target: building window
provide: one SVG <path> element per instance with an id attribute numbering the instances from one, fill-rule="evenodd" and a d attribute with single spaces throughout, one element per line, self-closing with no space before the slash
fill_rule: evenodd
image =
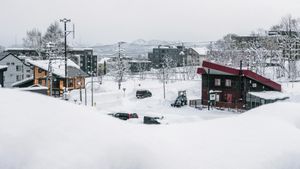
<path id="1" fill-rule="evenodd" d="M 11 64 L 9 62 L 5 64 L 9 66 Z"/>
<path id="2" fill-rule="evenodd" d="M 257 83 L 252 83 L 252 87 L 255 88 L 257 87 Z"/>
<path id="3" fill-rule="evenodd" d="M 21 71 L 22 70 L 22 66 L 20 65 L 16 65 L 16 71 Z"/>
<path id="4" fill-rule="evenodd" d="M 15 65 L 15 63 L 13 62 L 11 62 L 11 65 Z"/>
<path id="5" fill-rule="evenodd" d="M 25 71 L 28 73 L 30 73 L 30 69 L 29 69 Z"/>
<path id="6" fill-rule="evenodd" d="M 73 79 L 69 79 L 68 83 L 69 81 L 69 85 L 67 86 L 73 87 L 74 83 L 73 85 Z"/>
<path id="7" fill-rule="evenodd" d="M 16 81 L 18 81 L 22 80 L 21 77 L 21 75 L 17 75 L 16 77 Z"/>
<path id="8" fill-rule="evenodd" d="M 29 74 L 27 74 L 26 77 L 27 78 L 31 77 L 31 75 Z"/>
<path id="9" fill-rule="evenodd" d="M 221 86 L 221 79 L 215 79 L 215 86 Z"/>
<path id="10" fill-rule="evenodd" d="M 38 73 L 42 73 L 42 69 L 38 68 Z"/>
<path id="11" fill-rule="evenodd" d="M 230 79 L 226 79 L 225 82 L 225 86 L 227 87 L 231 87 L 231 80 Z"/>

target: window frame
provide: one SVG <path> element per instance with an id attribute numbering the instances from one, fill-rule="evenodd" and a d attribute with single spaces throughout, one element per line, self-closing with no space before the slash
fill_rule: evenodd
<path id="1" fill-rule="evenodd" d="M 219 78 L 215 78 L 214 81 L 214 86 L 221 86 L 221 79 Z"/>
<path id="2" fill-rule="evenodd" d="M 232 87 L 232 80 L 230 79 L 225 79 L 225 86 L 228 87 Z"/>

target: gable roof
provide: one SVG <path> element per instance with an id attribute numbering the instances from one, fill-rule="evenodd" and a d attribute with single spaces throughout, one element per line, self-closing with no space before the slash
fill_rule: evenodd
<path id="1" fill-rule="evenodd" d="M 209 72 L 211 73 L 209 74 L 222 74 L 238 76 L 240 75 L 254 80 L 263 84 L 264 85 L 269 87 L 277 91 L 281 91 L 281 85 L 271 80 L 260 75 L 249 70 L 245 70 L 243 69 L 241 70 L 233 68 L 218 64 L 207 61 L 203 61 L 202 66 L 202 67 L 197 69 L 197 73 L 200 74 L 207 74 L 207 70 L 213 70 Z"/>
<path id="2" fill-rule="evenodd" d="M 191 48 L 200 55 L 207 55 L 207 54 L 209 50 L 205 47 L 194 47 L 196 48 Z"/>
<path id="3" fill-rule="evenodd" d="M 30 66 L 25 62 L 25 59 L 23 59 L 19 58 L 23 56 L 17 56 L 11 53 L 4 53 L 6 54 L 2 57 L 0 57 L 0 61 L 4 59 L 9 56 L 13 56 L 14 57 L 20 61 L 26 66 Z"/>
<path id="4" fill-rule="evenodd" d="M 68 62 L 67 72 L 68 70 L 68 77 L 74 77 L 83 76 L 85 77 L 89 75 L 87 74 L 80 69 L 78 65 L 73 62 L 72 60 L 68 59 L 67 64 Z M 52 66 L 53 74 L 60 77 L 64 78 L 65 76 L 65 65 L 64 60 L 56 59 L 58 60 L 52 60 Z M 49 60 L 29 60 L 28 63 L 34 66 L 36 66 L 48 72 Z"/>

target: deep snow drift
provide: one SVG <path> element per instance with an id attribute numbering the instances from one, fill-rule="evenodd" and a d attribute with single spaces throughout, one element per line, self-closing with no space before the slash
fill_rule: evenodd
<path id="1" fill-rule="evenodd" d="M 282 102 L 263 106 L 243 114 L 229 117 L 195 122 L 155 126 L 148 126 L 141 124 L 134 124 L 125 122 L 106 115 L 98 110 L 35 94 L 0 88 L 0 169 L 16 168 L 31 169 L 54 169 L 78 169 L 172 169 L 194 169 L 198 168 L 213 169 L 230 169 L 234 168 L 245 169 L 263 169 L 267 168 L 278 169 L 288 168 L 293 169 L 300 169 L 300 105 L 296 103 Z"/>

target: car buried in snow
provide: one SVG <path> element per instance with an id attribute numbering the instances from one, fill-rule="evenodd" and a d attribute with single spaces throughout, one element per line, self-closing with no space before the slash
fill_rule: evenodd
<path id="1" fill-rule="evenodd" d="M 136 98 L 141 99 L 149 97 L 152 97 L 152 93 L 148 90 L 137 90 L 136 93 Z"/>
<path id="2" fill-rule="evenodd" d="M 162 121 L 160 121 L 164 119 L 164 116 L 160 117 L 156 117 L 144 116 L 143 123 L 146 124 L 162 124 Z"/>
<path id="3" fill-rule="evenodd" d="M 124 113 L 120 112 L 116 113 L 113 113 L 107 114 L 112 116 L 118 118 L 122 120 L 126 120 L 134 118 L 138 118 L 138 115 L 135 113 Z"/>

